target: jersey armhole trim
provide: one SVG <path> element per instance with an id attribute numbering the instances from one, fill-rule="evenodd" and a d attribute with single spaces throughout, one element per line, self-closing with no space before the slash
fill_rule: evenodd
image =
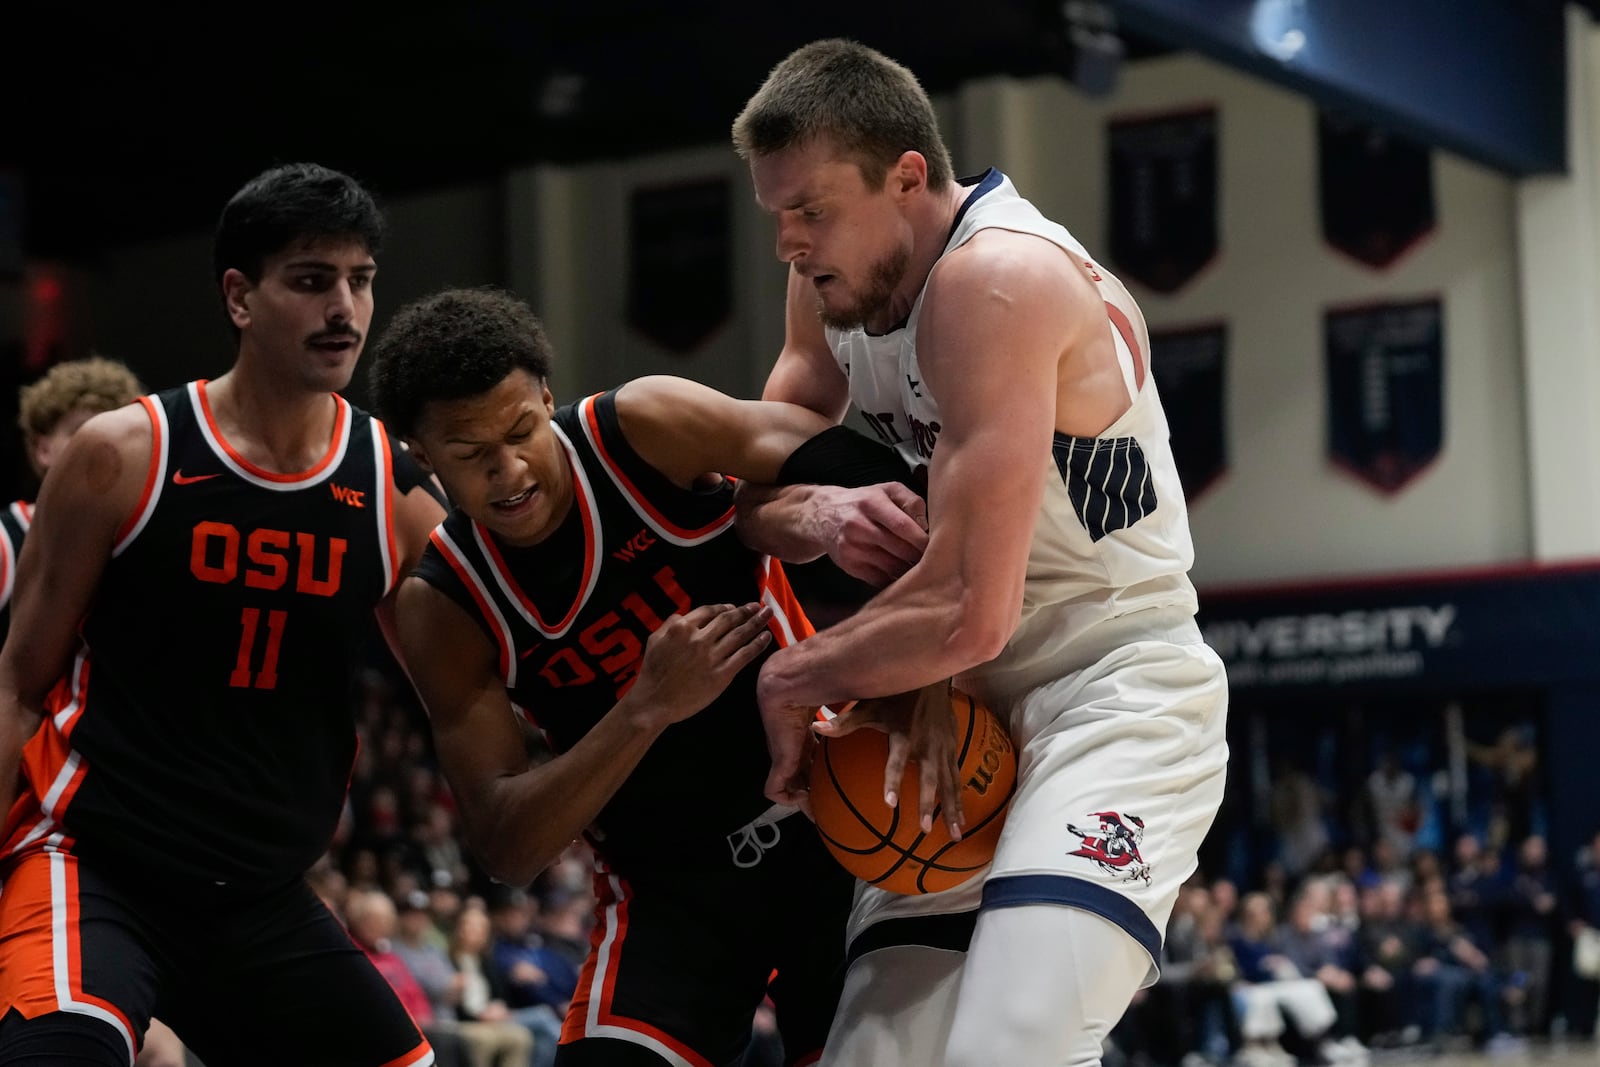
<path id="1" fill-rule="evenodd" d="M 133 512 L 118 530 L 112 553 L 113 558 L 120 555 L 137 537 L 147 524 L 158 504 L 167 463 L 170 436 L 165 409 L 154 397 L 145 396 L 138 399 L 151 421 L 153 435 L 150 464 L 140 499 Z"/>
<path id="2" fill-rule="evenodd" d="M 383 595 L 387 596 L 399 582 L 401 561 L 396 532 L 396 491 L 393 458 L 385 428 L 376 420 L 368 420 L 374 441 L 374 454 L 376 469 L 376 487 L 379 497 L 379 505 L 377 509 L 378 537 L 385 578 Z"/>
<path id="3" fill-rule="evenodd" d="M 508 690 L 516 687 L 517 660 L 509 625 L 494 603 L 489 592 L 459 546 L 441 524 L 430 535 L 430 539 L 476 603 L 481 616 L 493 632 L 499 649 L 499 666 L 501 676 Z"/>

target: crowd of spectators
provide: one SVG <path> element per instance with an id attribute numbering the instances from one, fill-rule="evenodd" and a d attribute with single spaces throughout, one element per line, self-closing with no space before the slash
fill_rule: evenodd
<path id="1" fill-rule="evenodd" d="M 1248 880 L 1198 875 L 1184 887 L 1167 931 L 1161 981 L 1138 996 L 1106 1048 L 1107 1064 L 1125 1067 L 1290 1067 L 1294 1064 L 1359 1064 L 1384 1051 L 1515 1050 L 1552 1035 L 1593 1036 L 1600 984 L 1573 969 L 1573 944 L 1583 936 L 1600 943 L 1600 836 L 1568 864 L 1553 863 L 1542 837 L 1525 820 L 1506 820 L 1457 836 L 1446 851 L 1431 848 L 1405 798 L 1414 785 L 1393 760 L 1381 760 L 1367 785 L 1371 832 L 1363 843 L 1345 843 L 1293 813 L 1318 808 L 1302 779 L 1286 771 L 1274 794 L 1275 856 Z M 442 1067 L 540 1067 L 551 1063 L 568 1004 L 578 988 L 593 922 L 592 854 L 580 841 L 529 887 L 506 887 L 488 880 L 463 848 L 449 789 L 433 758 L 426 720 L 398 674 L 375 669 L 364 678 L 357 718 L 361 745 L 339 833 L 311 874 L 311 882 L 393 983 L 434 1043 Z M 782 1062 L 769 1011 L 758 1018 L 746 1067 Z"/>
<path id="2" fill-rule="evenodd" d="M 1481 819 L 1452 834 L 1422 775 L 1409 771 L 1393 753 L 1384 753 L 1359 787 L 1336 797 L 1304 771 L 1281 764 L 1273 768 L 1265 835 L 1270 857 L 1246 879 L 1197 876 L 1184 887 L 1168 928 L 1160 983 L 1141 993 L 1113 1036 L 1107 1063 L 1247 1067 L 1361 1063 L 1390 1050 L 1416 1055 L 1444 1051 L 1519 1052 L 1535 1041 L 1593 1039 L 1600 983 L 1600 834 L 1571 857 L 1552 857 L 1542 832 L 1526 731 L 1516 727 L 1474 754 L 1514 788 L 1491 789 Z M 1333 817 L 1360 808 L 1354 820 Z"/>

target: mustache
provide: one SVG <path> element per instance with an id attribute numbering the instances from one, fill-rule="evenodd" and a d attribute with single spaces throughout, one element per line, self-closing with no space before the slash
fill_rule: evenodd
<path id="1" fill-rule="evenodd" d="M 347 340 L 359 343 L 362 339 L 362 334 L 358 331 L 348 327 L 338 327 L 319 332 L 310 336 L 307 341 L 308 344 L 337 340 Z"/>

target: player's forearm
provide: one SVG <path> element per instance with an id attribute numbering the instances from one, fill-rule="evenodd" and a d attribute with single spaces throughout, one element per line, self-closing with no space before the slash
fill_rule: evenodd
<path id="1" fill-rule="evenodd" d="M 40 714 L 19 701 L 14 691 L 0 686 L 0 818 L 9 810 L 17 794 L 20 778 L 20 767 L 23 748 L 37 729 L 41 720 Z"/>
<path id="2" fill-rule="evenodd" d="M 495 781 L 475 811 L 466 810 L 466 828 L 474 850 L 492 876 L 509 885 L 525 885 L 554 862 L 595 819 L 625 781 L 664 728 L 626 696 L 571 749 L 542 764 Z"/>
<path id="3" fill-rule="evenodd" d="M 819 487 L 810 485 L 766 486 L 746 482 L 739 485 L 735 498 L 737 511 L 736 528 L 743 543 L 758 551 L 789 563 L 806 563 L 819 558 L 831 549 L 828 527 L 817 507 Z"/>
<path id="4" fill-rule="evenodd" d="M 883 592 L 855 615 L 773 654 L 762 670 L 761 705 L 813 706 L 908 692 L 951 677 L 989 660 L 999 652 L 1016 621 L 1005 627 L 977 607 L 970 592 L 954 579 L 932 585 L 921 585 L 912 574 Z"/>

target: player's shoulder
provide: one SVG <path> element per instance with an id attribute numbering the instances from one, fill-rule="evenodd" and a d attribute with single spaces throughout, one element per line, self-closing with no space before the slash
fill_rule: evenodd
<path id="1" fill-rule="evenodd" d="M 647 418 L 653 420 L 669 418 L 682 413 L 684 406 L 698 404 L 723 396 L 710 386 L 682 377 L 664 374 L 652 374 L 634 378 L 610 391 L 607 395 L 621 418 Z"/>
<path id="2" fill-rule="evenodd" d="M 148 398 L 141 399 L 114 410 L 94 415 L 70 438 L 63 452 L 63 461 L 73 454 L 83 455 L 110 449 L 124 456 L 139 454 L 148 455 L 155 441 L 156 427 L 147 404 Z"/>
<path id="3" fill-rule="evenodd" d="M 154 475 L 158 458 L 158 428 L 152 415 L 143 403 L 139 402 L 91 417 L 68 441 L 52 467 L 44 492 L 57 502 L 65 498 L 68 507 L 91 510 L 104 508 L 114 512 L 129 506 Z"/>
<path id="4" fill-rule="evenodd" d="M 925 302 L 931 307 L 952 307 L 976 305 L 995 299 L 1023 308 L 1058 307 L 1067 310 L 1098 303 L 1095 285 L 1062 246 L 1040 234 L 994 227 L 981 230 L 960 246 L 941 258 L 935 265 L 927 282 Z"/>
<path id="5" fill-rule="evenodd" d="M 942 257 L 935 265 L 932 278 L 946 277 L 973 280 L 998 273 L 1001 278 L 1034 275 L 1050 278 L 1077 275 L 1066 249 L 1046 235 L 1030 231 L 991 226 L 979 230 L 963 243 Z"/>

